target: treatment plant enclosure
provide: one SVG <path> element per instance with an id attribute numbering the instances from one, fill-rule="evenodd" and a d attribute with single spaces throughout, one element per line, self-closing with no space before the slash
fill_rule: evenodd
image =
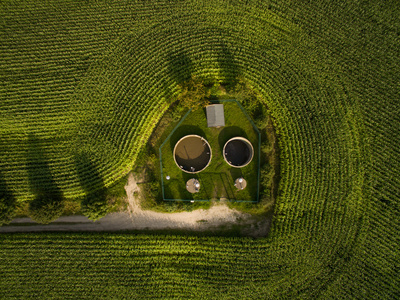
<path id="1" fill-rule="evenodd" d="M 260 144 L 261 140 L 260 133 L 242 106 L 235 100 L 222 100 L 214 103 L 224 104 L 225 126 L 219 127 L 207 127 L 206 109 L 199 109 L 195 111 L 188 111 L 159 148 L 161 175 L 162 195 L 164 200 L 204 201 L 224 199 L 235 201 L 258 202 L 259 197 L 260 159 Z M 204 139 L 204 142 L 210 145 L 211 161 L 200 172 L 185 170 L 177 165 L 174 153 L 177 144 L 181 143 L 188 136 L 197 136 Z M 224 160 L 223 150 L 226 143 L 234 137 L 246 138 L 254 148 L 254 158 L 245 166 L 241 168 L 233 167 Z M 200 190 L 196 193 L 189 193 L 186 188 L 186 182 L 192 178 L 197 179 L 200 183 Z M 234 186 L 236 178 L 244 178 L 247 182 L 246 189 L 240 190 Z"/>

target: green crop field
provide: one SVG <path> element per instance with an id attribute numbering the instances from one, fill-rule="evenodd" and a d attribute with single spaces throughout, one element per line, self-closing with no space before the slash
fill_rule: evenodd
<path id="1" fill-rule="evenodd" d="M 110 186 L 129 172 L 156 125 L 180 92 L 179 84 L 193 76 L 228 85 L 240 78 L 258 94 L 273 119 L 279 143 L 281 176 L 270 237 L 258 240 L 212 237 L 60 234 L 54 235 L 1 235 L 0 240 L 0 298 L 147 298 L 193 298 L 260 299 L 325 298 L 332 299 L 394 299 L 399 297 L 400 167 L 400 7 L 398 1 L 311 1 L 208 1 L 8 1 L 0 2 L 0 173 L 1 211 L 5 206 L 3 200 L 13 197 L 19 202 L 29 201 L 44 194 L 71 199 Z"/>

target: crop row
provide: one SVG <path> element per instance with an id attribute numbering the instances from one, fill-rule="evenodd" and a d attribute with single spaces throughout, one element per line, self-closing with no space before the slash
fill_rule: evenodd
<path id="1" fill-rule="evenodd" d="M 1 241 L 1 256 L 0 263 L 3 271 L 0 275 L 3 295 L 19 295 L 29 292 L 33 295 L 39 293 L 60 297 L 66 294 L 70 287 L 75 286 L 74 291 L 91 290 L 90 296 L 101 295 L 125 295 L 138 293 L 144 296 L 161 296 L 161 293 L 194 293 L 198 296 L 225 290 L 229 295 L 243 295 L 249 292 L 249 288 L 257 290 L 257 295 L 267 295 L 271 297 L 284 295 L 288 297 L 297 295 L 299 287 L 307 295 L 317 295 L 322 285 L 334 286 L 335 268 L 343 265 L 315 255 L 317 247 L 311 248 L 304 245 L 302 255 L 307 259 L 303 261 L 292 261 L 298 254 L 293 249 L 293 245 L 305 241 L 299 236 L 293 236 L 292 243 L 280 243 L 258 240 L 225 238 L 199 237 L 147 236 L 99 234 L 86 235 L 82 234 L 21 235 L 4 235 Z M 292 278 L 299 270 L 303 270 L 302 276 L 297 276 L 289 282 L 282 279 L 286 276 Z M 20 282 L 18 290 L 14 288 L 16 282 Z M 328 268 L 326 263 L 332 263 Z"/>

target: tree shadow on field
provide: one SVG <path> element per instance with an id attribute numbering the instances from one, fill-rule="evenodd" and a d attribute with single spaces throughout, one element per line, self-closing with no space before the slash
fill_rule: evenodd
<path id="1" fill-rule="evenodd" d="M 237 79 L 240 74 L 240 68 L 238 64 L 236 62 L 234 56 L 229 48 L 223 43 L 222 43 L 220 52 L 218 56 L 218 63 L 220 67 L 221 71 L 221 74 L 224 79 L 224 83 L 227 87 L 228 90 L 234 87 L 237 83 Z"/>
<path id="2" fill-rule="evenodd" d="M 227 126 L 229 127 L 224 127 L 224 129 L 219 133 L 218 140 L 221 152 L 223 151 L 223 148 L 226 142 L 230 139 L 238 136 L 243 137 L 247 139 L 247 135 L 245 131 L 241 128 L 237 126 Z"/>
<path id="3" fill-rule="evenodd" d="M 96 220 L 106 215 L 108 211 L 108 205 L 107 192 L 102 178 L 93 162 L 90 159 L 89 155 L 85 153 L 75 156 L 75 163 L 80 184 L 85 193 L 86 194 L 81 203 L 82 211 L 88 218 L 92 220 Z"/>
<path id="4" fill-rule="evenodd" d="M 170 52 L 167 56 L 168 66 L 168 72 L 171 77 L 177 84 L 181 84 L 186 81 L 187 81 L 191 78 L 193 69 L 193 65 L 191 59 L 181 50 L 174 53 Z"/>
<path id="5" fill-rule="evenodd" d="M 16 203 L 15 198 L 11 191 L 9 190 L 6 182 L 1 172 L 0 173 L 0 226 L 7 224 L 11 222 L 15 214 Z"/>
<path id="6" fill-rule="evenodd" d="M 34 200 L 30 202 L 29 207 L 31 217 L 35 220 L 41 223 L 48 223 L 62 215 L 63 207 L 63 194 L 61 190 L 57 185 L 52 176 L 50 168 L 47 161 L 46 154 L 42 146 L 42 141 L 33 134 L 29 134 L 27 143 L 28 143 L 26 155 L 26 168 L 31 190 L 35 196 Z"/>

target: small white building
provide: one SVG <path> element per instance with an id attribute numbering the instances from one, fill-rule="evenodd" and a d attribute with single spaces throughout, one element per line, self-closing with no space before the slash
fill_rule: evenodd
<path id="1" fill-rule="evenodd" d="M 225 126 L 224 109 L 224 108 L 223 104 L 212 104 L 214 105 L 209 105 L 206 107 L 207 119 L 207 123 L 208 127 L 221 127 Z"/>

